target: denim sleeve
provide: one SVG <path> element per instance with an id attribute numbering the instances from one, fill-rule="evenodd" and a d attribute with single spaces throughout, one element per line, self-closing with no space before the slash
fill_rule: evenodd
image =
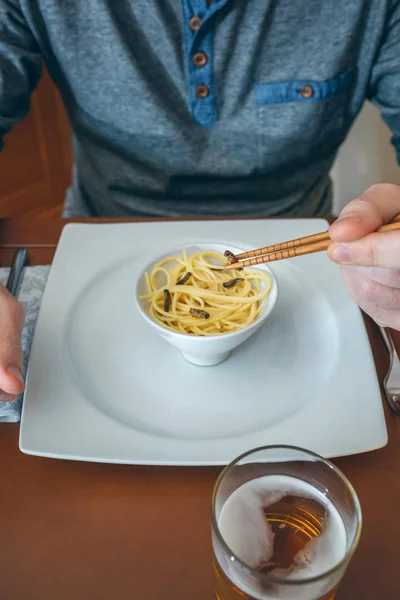
<path id="1" fill-rule="evenodd" d="M 392 142 L 395 148 L 398 161 L 400 165 L 400 0 L 393 0 L 389 5 L 389 9 L 387 15 L 387 23 L 383 39 L 380 46 L 374 65 L 371 72 L 368 97 L 381 111 L 382 117 L 393 133 Z"/>
<path id="2" fill-rule="evenodd" d="M 30 100 L 30 94 L 36 86 L 40 78 L 41 72 L 41 57 L 40 50 L 26 22 L 20 9 L 18 0 L 0 0 L 0 151 L 4 144 L 3 135 L 9 131 L 14 124 L 23 119 L 29 110 Z"/>

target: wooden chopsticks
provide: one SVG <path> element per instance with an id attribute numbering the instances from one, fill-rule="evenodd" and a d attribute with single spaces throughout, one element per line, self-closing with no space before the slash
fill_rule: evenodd
<path id="1" fill-rule="evenodd" d="M 236 255 L 237 262 L 232 261 L 224 267 L 227 270 L 236 269 L 285 259 L 326 250 L 332 241 L 327 231 L 316 234 L 299 238 L 285 242 L 260 248 Z M 400 230 L 400 213 L 392 222 L 377 229 L 377 232 L 384 232 L 394 230 Z"/>

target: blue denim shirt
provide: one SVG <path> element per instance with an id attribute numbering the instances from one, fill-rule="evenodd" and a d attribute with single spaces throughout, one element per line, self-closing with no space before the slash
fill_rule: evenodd
<path id="1" fill-rule="evenodd" d="M 304 215 L 329 213 L 331 198 L 329 172 L 336 153 L 366 97 L 375 102 L 393 133 L 393 143 L 400 159 L 400 0 L 137 0 L 0 0 L 0 136 L 27 113 L 30 93 L 39 80 L 42 58 L 61 93 L 72 125 L 76 168 L 68 198 L 69 214 L 109 216 L 150 215 Z"/>

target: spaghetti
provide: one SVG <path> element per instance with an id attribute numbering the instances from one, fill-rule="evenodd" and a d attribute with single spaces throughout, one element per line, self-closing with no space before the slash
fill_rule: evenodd
<path id="1" fill-rule="evenodd" d="M 150 316 L 158 323 L 176 332 L 193 335 L 206 336 L 230 333 L 251 325 L 259 316 L 272 287 L 272 281 L 266 272 L 261 270 L 224 271 L 226 260 L 219 252 L 209 251 L 201 251 L 188 255 L 184 250 L 180 256 L 171 256 L 163 259 L 155 265 L 151 272 L 145 274 L 148 292 L 140 298 L 148 302 Z"/>

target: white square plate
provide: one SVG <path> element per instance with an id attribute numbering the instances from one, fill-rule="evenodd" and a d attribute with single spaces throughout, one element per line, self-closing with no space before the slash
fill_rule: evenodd
<path id="1" fill-rule="evenodd" d="M 33 342 L 20 434 L 20 449 L 26 453 L 57 458 L 119 463 L 185 465 L 224 464 L 250 448 L 266 444 L 291 444 L 311 449 L 327 457 L 363 452 L 386 445 L 387 432 L 372 354 L 360 312 L 348 296 L 337 267 L 322 252 L 273 264 L 281 292 L 274 312 L 262 328 L 223 363 L 214 367 L 197 367 L 185 361 L 179 352 L 160 338 L 138 313 L 133 299 L 136 277 L 148 258 L 180 244 L 189 245 L 194 241 L 222 242 L 228 246 L 252 248 L 318 232 L 328 227 L 324 220 L 179 222 L 96 225 L 71 224 L 64 228 L 47 284 Z"/>

